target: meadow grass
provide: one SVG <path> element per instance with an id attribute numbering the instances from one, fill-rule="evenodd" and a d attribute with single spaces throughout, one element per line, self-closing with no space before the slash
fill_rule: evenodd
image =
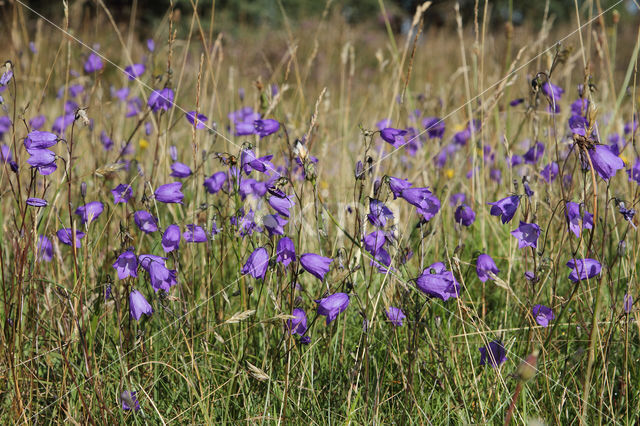
<path id="1" fill-rule="evenodd" d="M 0 420 L 4 423 L 177 424 L 251 423 L 371 423 L 426 424 L 513 423 L 584 424 L 636 423 L 640 411 L 638 310 L 625 296 L 637 297 L 638 233 L 631 212 L 638 202 L 636 61 L 640 40 L 637 25 L 595 2 L 577 3 L 575 21 L 555 25 L 553 15 L 521 27 L 489 28 L 491 3 L 478 2 L 474 22 L 462 22 L 452 2 L 453 28 L 424 27 L 428 4 L 418 10 L 404 35 L 371 22 L 345 24 L 330 1 L 320 18 L 292 23 L 282 6 L 283 27 L 235 28 L 212 15 L 168 12 L 154 29 L 116 22 L 101 1 L 90 18 L 80 2 L 61 7 L 62 17 L 44 17 L 23 2 L 10 2 L 3 24 L 4 74 L 14 72 L 1 93 L 4 117 L 0 256 L 2 333 Z M 54 148 L 57 170 L 50 174 L 30 166 L 25 145 L 39 115 L 47 119 L 40 130 L 50 131 L 59 117 L 69 117 Z M 280 124 L 274 134 L 237 136 L 239 118 L 228 115 L 244 107 Z M 404 178 L 440 201 L 434 215 L 417 210 L 408 193 L 395 194 L 388 177 Z M 179 249 L 165 253 L 163 234 L 171 224 L 200 226 L 206 233 L 206 242 L 187 242 L 183 234 Z M 596 171 L 595 145 L 615 145 L 625 165 L 607 181 Z M 178 282 L 167 291 L 155 291 L 145 254 L 163 256 Z M 450 274 L 449 298 L 422 290 L 415 278 L 433 274 L 438 261 Z M 282 232 L 292 240 L 298 259 L 285 267 L 279 258 L 279 230 L 268 232 L 269 220 L 287 220 Z M 328 324 L 316 301 L 336 293 L 349 294 L 349 306 Z M 520 203 L 512 221 L 504 225 L 487 204 L 515 194 Z M 540 225 L 537 246 L 520 248 L 512 233 L 520 221 Z M 602 271 L 587 278 L 571 282 L 567 261 L 596 259 Z M 137 257 L 137 276 L 120 280 L 112 264 L 129 248 Z M 333 259 L 322 281 L 298 260 L 306 252 Z M 276 212 L 268 202 L 279 189 L 292 198 L 289 217 L 264 219 Z M 379 268 L 371 261 L 385 262 L 377 251 L 365 249 L 366 234 L 384 230 L 387 263 Z M 267 271 L 257 279 L 243 267 L 260 246 L 267 252 Z M 170 182 L 182 182 L 182 203 L 163 203 L 157 189 Z M 465 227 L 450 200 L 461 192 L 476 216 Z M 483 283 L 477 273 L 477 258 L 486 252 L 500 270 Z M 175 94 L 167 109 L 149 107 L 151 92 L 167 87 Z M 134 319 L 130 293 L 139 290 L 154 311 Z M 104 206 L 96 220 L 83 223 L 75 209 L 97 200 Z M 392 214 L 383 225 L 369 220 L 371 200 L 382 201 Z M 288 332 L 295 308 L 306 311 L 305 339 Z M 158 231 L 145 233 L 134 220 L 137 210 L 156 216 Z M 567 226 L 566 202 L 579 202 L 578 237 Z M 481 350 L 498 340 L 507 360 L 489 358 L 481 365 Z M 225 172 L 226 186 L 212 194 L 202 183 L 216 172 Z M 538 303 L 552 309 L 555 317 L 544 327 L 531 311 Z M 119 184 L 131 185 L 133 198 L 117 205 L 111 192 Z M 410 130 L 392 145 L 380 137 L 384 127 Z M 188 122 L 184 113 L 195 110 L 208 118 L 202 130 Z M 175 161 L 183 162 L 193 173 L 186 178 L 170 177 Z M 102 67 L 91 73 L 84 69 L 91 53 L 102 59 Z M 131 80 L 123 68 L 142 62 L 147 69 Z M 394 306 L 407 316 L 397 327 L 386 314 Z M 569 128 L 572 115 L 583 116 L 586 128 Z M 65 245 L 56 232 L 71 227 L 71 245 Z M 257 157 L 273 155 L 271 160 L 248 164 L 249 149 Z M 30 196 L 47 200 L 45 208 L 25 204 Z M 51 240 L 51 259 L 41 247 L 39 235 Z M 541 87 L 550 82 L 564 89 L 562 96 Z M 123 410 L 123 401 L 133 407 L 132 390 L 141 409 Z M 585 224 L 585 210 L 594 215 L 590 229 Z M 443 135 L 430 134 L 438 125 L 445 128 Z M 571 108 L 581 98 L 587 108 Z M 115 92 L 128 86 L 126 99 Z M 539 140 L 545 149 L 529 151 Z M 439 119 L 423 126 L 426 116 Z"/>

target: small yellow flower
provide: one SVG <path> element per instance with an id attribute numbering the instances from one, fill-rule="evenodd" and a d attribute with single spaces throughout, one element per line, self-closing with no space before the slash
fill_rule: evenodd
<path id="1" fill-rule="evenodd" d="M 446 168 L 444 172 L 446 177 L 449 179 L 452 179 L 454 176 L 454 170 L 451 168 Z"/>
<path id="2" fill-rule="evenodd" d="M 327 181 L 323 180 L 319 182 L 320 184 L 320 188 L 324 190 L 324 189 L 328 189 L 329 187 L 329 185 Z"/>
<path id="3" fill-rule="evenodd" d="M 460 123 L 456 125 L 455 124 L 454 129 L 453 127 L 454 132 L 458 132 L 464 130 L 467 126 L 467 124 L 465 123 Z"/>
<path id="4" fill-rule="evenodd" d="M 141 150 L 145 150 L 149 147 L 149 143 L 146 139 L 142 138 L 141 138 L 139 142 L 139 146 Z"/>

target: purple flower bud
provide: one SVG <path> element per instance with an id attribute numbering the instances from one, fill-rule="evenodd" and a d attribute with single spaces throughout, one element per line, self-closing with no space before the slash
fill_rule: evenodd
<path id="1" fill-rule="evenodd" d="M 153 309 L 144 296 L 137 290 L 133 290 L 130 294 L 129 300 L 130 304 L 130 316 L 138 321 L 143 313 L 149 316 L 153 314 Z M 123 410 L 124 408 L 124 404 L 123 402 Z"/>
<path id="2" fill-rule="evenodd" d="M 329 270 L 333 259 L 325 257 L 312 253 L 305 253 L 300 256 L 300 263 L 305 270 L 313 275 L 322 281 L 324 277 Z"/>
<path id="3" fill-rule="evenodd" d="M 26 200 L 26 204 L 35 207 L 44 207 L 48 205 L 47 201 L 43 199 L 39 198 L 31 197 Z"/>
<path id="4" fill-rule="evenodd" d="M 631 312 L 633 303 L 633 298 L 630 294 L 626 294 L 624 295 L 623 306 L 624 312 L 628 314 L 629 313 Z"/>
<path id="5" fill-rule="evenodd" d="M 240 272 L 244 275 L 248 274 L 257 279 L 264 279 L 268 267 L 269 261 L 269 256 L 267 251 L 264 247 L 259 247 L 253 252 L 251 254 Z"/>
<path id="6" fill-rule="evenodd" d="M 153 39 L 147 39 L 146 44 L 149 51 L 152 52 L 155 50 L 155 43 Z"/>
<path id="7" fill-rule="evenodd" d="M 176 224 L 172 224 L 167 227 L 162 237 L 161 244 L 165 253 L 167 253 L 178 249 L 180 241 L 181 235 L 180 227 Z"/>
<path id="8" fill-rule="evenodd" d="M 118 279 L 122 280 L 128 277 L 137 277 L 137 268 L 138 264 L 136 254 L 131 250 L 127 250 L 121 254 L 113 264 L 113 268 L 117 270 Z"/>
<path id="9" fill-rule="evenodd" d="M 491 272 L 494 274 L 498 274 L 500 271 L 497 267 L 493 259 L 487 254 L 482 254 L 478 256 L 476 267 L 477 275 L 481 282 L 485 282 L 491 278 L 488 273 Z"/>
<path id="10" fill-rule="evenodd" d="M 330 324 L 341 312 L 345 311 L 349 304 L 350 300 L 349 296 L 344 293 L 335 293 L 325 298 L 318 300 L 314 300 L 318 305 L 317 313 L 320 315 L 326 316 L 326 325 Z"/>
<path id="11" fill-rule="evenodd" d="M 171 172 L 170 176 L 178 178 L 184 178 L 189 177 L 192 173 L 191 169 L 185 164 L 184 164 L 180 162 L 174 162 L 171 166 L 172 174 Z"/>

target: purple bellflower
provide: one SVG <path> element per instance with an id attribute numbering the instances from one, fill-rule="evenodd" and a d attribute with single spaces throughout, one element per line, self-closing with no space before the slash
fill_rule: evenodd
<path id="1" fill-rule="evenodd" d="M 423 270 L 422 275 L 415 279 L 417 287 L 423 292 L 430 296 L 446 301 L 450 298 L 457 298 L 460 290 L 460 285 L 450 271 L 446 270 L 444 263 L 440 262 L 436 262 Z"/>
<path id="2" fill-rule="evenodd" d="M 574 282 L 586 280 L 594 277 L 601 273 L 601 265 L 598 261 L 593 259 L 588 258 L 586 259 L 576 259 L 575 261 L 572 259 L 567 262 L 567 267 L 573 269 L 569 276 L 569 279 Z"/>
<path id="3" fill-rule="evenodd" d="M 489 365 L 494 368 L 498 367 L 507 360 L 505 348 L 500 340 L 494 340 L 489 343 L 488 347 L 483 347 L 479 348 L 481 355 L 480 365 L 486 365 L 488 360 Z"/>
<path id="4" fill-rule="evenodd" d="M 260 247 L 253 251 L 246 262 L 242 268 L 241 273 L 244 275 L 248 274 L 257 279 L 264 279 L 269 263 L 269 256 L 267 251 L 264 247 Z"/>
<path id="5" fill-rule="evenodd" d="M 337 316 L 337 315 L 346 310 L 349 304 L 350 300 L 349 296 L 345 293 L 335 293 L 327 297 L 314 302 L 318 303 L 317 313 L 326 317 L 326 325 L 330 324 Z"/>
<path id="6" fill-rule="evenodd" d="M 532 314 L 536 321 L 538 325 L 544 327 L 548 327 L 549 323 L 555 318 L 555 316 L 551 308 L 543 305 L 538 304 L 532 307 Z"/>
<path id="7" fill-rule="evenodd" d="M 500 271 L 492 258 L 487 254 L 480 254 L 477 260 L 476 267 L 477 275 L 481 282 L 485 282 L 491 278 L 488 273 L 490 272 L 497 275 Z"/>
<path id="8" fill-rule="evenodd" d="M 399 327 L 403 325 L 403 321 L 406 317 L 406 316 L 400 308 L 393 307 L 389 307 L 389 308 L 386 312 L 387 317 L 388 319 L 394 326 Z"/>
<path id="9" fill-rule="evenodd" d="M 519 227 L 512 231 L 511 234 L 518 239 L 519 243 L 519 248 L 530 247 L 536 248 L 538 239 L 540 234 L 540 228 L 537 224 L 533 223 L 527 223 L 520 221 Z"/>
<path id="10" fill-rule="evenodd" d="M 300 263 L 305 270 L 313 275 L 322 281 L 324 277 L 329 270 L 333 259 L 325 257 L 312 253 L 305 253 L 300 256 Z"/>
<path id="11" fill-rule="evenodd" d="M 151 317 L 153 310 L 151 306 L 143 295 L 137 290 L 133 290 L 130 294 L 129 298 L 130 304 L 130 316 L 138 321 L 143 313 Z M 124 403 L 123 406 L 124 409 Z"/>

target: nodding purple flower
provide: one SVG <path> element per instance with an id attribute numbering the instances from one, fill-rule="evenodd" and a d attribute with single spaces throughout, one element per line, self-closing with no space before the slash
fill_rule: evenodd
<path id="1" fill-rule="evenodd" d="M 43 115 L 39 115 L 34 117 L 29 121 L 29 126 L 34 130 L 38 130 L 42 128 L 46 122 L 46 117 Z"/>
<path id="2" fill-rule="evenodd" d="M 144 296 L 137 290 L 132 290 L 129 297 L 130 307 L 130 316 L 138 321 L 143 314 L 151 316 L 153 312 L 152 306 L 148 302 Z M 123 406 L 124 409 L 124 403 Z"/>
<path id="3" fill-rule="evenodd" d="M 10 118 L 6 116 L 2 116 L 1 118 L 0 116 L 0 138 L 11 129 L 12 122 Z M 0 99 L 1 101 L 1 96 Z"/>
<path id="4" fill-rule="evenodd" d="M 300 256 L 300 263 L 305 270 L 313 275 L 322 281 L 324 277 L 329 270 L 333 259 L 325 257 L 312 253 L 305 253 Z"/>
<path id="5" fill-rule="evenodd" d="M 461 204 L 456 210 L 454 216 L 456 223 L 459 223 L 466 227 L 470 226 L 474 223 L 476 215 L 474 211 L 466 204 Z"/>
<path id="6" fill-rule="evenodd" d="M 387 317 L 388 319 L 394 326 L 399 327 L 403 325 L 403 321 L 406 317 L 406 316 L 400 308 L 393 307 L 389 307 L 389 308 L 386 312 Z"/>
<path id="7" fill-rule="evenodd" d="M 634 181 L 638 184 L 640 184 L 640 157 L 635 159 L 637 160 L 636 161 L 632 167 L 632 168 L 627 170 L 628 178 L 629 176 L 629 181 L 633 180 Z"/>
<path id="8" fill-rule="evenodd" d="M 165 253 L 168 253 L 179 248 L 180 241 L 181 235 L 180 227 L 175 224 L 170 224 L 166 229 L 161 240 L 161 244 Z"/>
<path id="9" fill-rule="evenodd" d="M 277 262 L 282 263 L 284 267 L 287 267 L 291 262 L 296 260 L 296 256 L 294 243 L 290 238 L 285 236 L 281 238 L 278 242 L 276 250 L 277 258 L 276 257 Z"/>
<path id="10" fill-rule="evenodd" d="M 380 135 L 382 139 L 396 148 L 400 148 L 405 144 L 405 140 L 404 136 L 408 132 L 405 130 L 397 129 L 389 127 L 381 129 Z"/>
<path id="11" fill-rule="evenodd" d="M 112 140 L 107 134 L 104 130 L 101 133 L 100 138 L 103 145 L 104 150 L 107 151 L 111 150 L 114 144 Z"/>
<path id="12" fill-rule="evenodd" d="M 38 149 L 49 148 L 55 146 L 59 140 L 58 136 L 51 132 L 41 131 L 36 130 L 29 133 L 25 138 L 23 143 L 26 149 Z"/>
<path id="13" fill-rule="evenodd" d="M 253 150 L 246 149 L 241 152 L 241 166 L 247 176 L 254 170 L 264 173 L 268 170 L 274 170 L 274 166 L 270 162 L 274 155 L 269 155 L 257 158 Z"/>
<path id="14" fill-rule="evenodd" d="M 270 236 L 277 235 L 284 235 L 284 227 L 288 222 L 287 220 L 276 214 L 271 215 L 267 215 L 263 216 L 263 226 L 268 232 Z"/>
<path id="15" fill-rule="evenodd" d="M 583 281 L 592 278 L 601 273 L 601 265 L 598 261 L 593 259 L 588 258 L 586 259 L 576 259 L 575 261 L 572 259 L 567 262 L 567 267 L 571 268 L 572 272 L 570 273 L 569 278 L 572 282 Z"/>
<path id="16" fill-rule="evenodd" d="M 184 195 L 181 191 L 182 186 L 182 182 L 172 182 L 174 183 L 164 184 L 157 188 L 154 194 L 156 200 L 165 203 L 178 203 L 182 204 L 182 202 Z"/>
<path id="17" fill-rule="evenodd" d="M 589 106 L 589 100 L 585 98 L 579 98 L 571 104 L 571 111 L 573 115 L 579 115 L 583 116 L 586 114 L 588 106 Z"/>
<path id="18" fill-rule="evenodd" d="M 220 191 L 227 180 L 227 174 L 224 172 L 216 172 L 210 177 L 204 180 L 204 184 L 203 185 L 207 191 L 212 194 L 215 194 Z"/>
<path id="19" fill-rule="evenodd" d="M 75 118 L 75 112 L 70 112 L 72 113 L 67 113 L 56 118 L 52 126 L 52 131 L 58 134 L 63 134 L 66 129 L 69 126 L 74 122 Z"/>
<path id="20" fill-rule="evenodd" d="M 148 105 L 152 110 L 153 112 L 157 112 L 161 110 L 165 110 L 166 111 L 173 106 L 174 92 L 169 88 L 165 88 L 160 90 L 154 90 L 150 95 L 148 99 Z"/>
<path id="21" fill-rule="evenodd" d="M 552 162 L 548 164 L 547 164 L 540 173 L 540 174 L 547 183 L 549 183 L 553 182 L 556 178 L 559 172 L 559 167 L 557 163 L 556 162 Z"/>
<path id="22" fill-rule="evenodd" d="M 631 312 L 633 303 L 633 299 L 632 295 L 628 294 L 625 294 L 624 297 L 623 302 L 623 306 L 624 312 L 628 314 L 629 313 Z"/>
<path id="23" fill-rule="evenodd" d="M 256 224 L 254 220 L 254 212 L 251 208 L 245 215 L 244 213 L 244 209 L 241 208 L 236 216 L 230 217 L 230 223 L 238 228 L 241 236 L 251 235 L 255 231 L 260 232 L 260 229 Z"/>
<path id="24" fill-rule="evenodd" d="M 589 150 L 588 152 L 594 169 L 602 179 L 607 180 L 614 176 L 618 170 L 623 168 L 624 164 L 623 160 L 612 152 L 608 146 L 604 145 L 596 145 L 595 148 Z"/>
<path id="25" fill-rule="evenodd" d="M 457 298 L 460 290 L 460 285 L 455 278 L 451 271 L 446 270 L 444 263 L 440 262 L 436 262 L 423 270 L 422 275 L 415 279 L 417 287 L 423 292 L 430 296 L 446 301 L 450 298 Z"/>
<path id="26" fill-rule="evenodd" d="M 523 98 L 516 98 L 509 102 L 509 105 L 513 107 L 517 106 L 523 103 L 524 103 L 525 99 Z"/>
<path id="27" fill-rule="evenodd" d="M 284 217 L 287 218 L 291 215 L 289 211 L 295 204 L 294 197 L 292 196 L 286 196 L 283 192 L 282 194 L 272 195 L 268 200 L 268 204 L 277 212 Z"/>
<path id="28" fill-rule="evenodd" d="M 540 234 L 540 228 L 537 224 L 533 223 L 527 223 L 520 221 L 519 227 L 512 231 L 511 234 L 518 239 L 519 243 L 519 248 L 530 247 L 536 248 L 538 239 Z"/>
<path id="29" fill-rule="evenodd" d="M 119 89 L 117 89 L 112 86 L 110 89 L 110 93 L 112 98 L 117 98 L 118 100 L 123 102 L 126 101 L 130 93 L 130 89 L 127 87 L 123 87 Z"/>
<path id="30" fill-rule="evenodd" d="M 160 289 L 168 293 L 171 287 L 177 284 L 177 275 L 175 270 L 170 270 L 166 267 L 165 262 L 166 258 L 158 256 L 145 254 L 139 256 L 139 260 L 140 264 L 149 274 L 152 287 L 157 294 Z"/>
<path id="31" fill-rule="evenodd" d="M 189 177 L 192 173 L 191 169 L 186 164 L 179 162 L 175 161 L 177 162 L 172 163 L 171 168 L 172 172 L 171 172 L 170 176 L 178 178 L 185 178 Z"/>
<path id="32" fill-rule="evenodd" d="M 206 233 L 203 228 L 197 225 L 193 224 L 189 224 L 185 227 L 187 228 L 183 234 L 183 238 L 188 242 L 195 243 L 199 243 L 206 242 L 207 238 Z"/>
<path id="33" fill-rule="evenodd" d="M 389 177 L 389 186 L 394 196 L 394 199 L 397 199 L 398 197 L 402 197 L 402 191 L 406 189 L 411 187 L 413 185 L 409 181 L 404 179 L 393 177 Z"/>
<path id="34" fill-rule="evenodd" d="M 464 203 L 466 200 L 466 194 L 464 193 L 455 193 L 450 196 L 450 197 L 449 201 L 451 206 L 454 207 Z"/>
<path id="35" fill-rule="evenodd" d="M 542 90 L 545 95 L 552 99 L 555 99 L 556 102 L 560 100 L 565 91 L 564 90 L 564 89 L 551 83 L 552 82 L 545 82 L 542 86 Z"/>
<path id="36" fill-rule="evenodd" d="M 5 163 L 12 161 L 12 155 L 11 150 L 9 146 L 3 143 L 0 147 L 0 160 Z"/>
<path id="37" fill-rule="evenodd" d="M 137 392 L 133 391 L 123 391 L 121 394 L 121 402 L 123 411 L 128 411 L 134 409 L 136 412 L 140 410 L 140 405 L 136 395 Z"/>
<path id="38" fill-rule="evenodd" d="M 593 225 L 593 215 L 588 212 L 584 209 L 584 204 L 582 210 L 580 204 L 573 202 L 567 202 L 566 207 L 566 217 L 568 224 L 569 230 L 572 231 L 579 239 L 582 229 L 592 229 Z"/>
<path id="39" fill-rule="evenodd" d="M 38 170 L 39 174 L 46 175 L 53 173 L 57 168 L 55 162 L 56 156 L 54 152 L 47 149 L 27 149 L 27 151 L 30 155 L 30 158 L 27 159 L 27 163 Z"/>
<path id="40" fill-rule="evenodd" d="M 532 314 L 536 321 L 538 325 L 544 327 L 548 327 L 549 323 L 556 318 L 551 308 L 540 304 L 538 304 L 532 307 Z"/>
<path id="41" fill-rule="evenodd" d="M 409 203 L 417 207 L 417 212 L 422 215 L 425 221 L 431 220 L 440 209 L 441 204 L 438 198 L 434 195 L 431 192 L 428 188 L 412 188 L 403 189 L 401 196 Z"/>
<path id="42" fill-rule="evenodd" d="M 102 203 L 98 201 L 94 201 L 78 207 L 75 211 L 75 214 L 80 216 L 82 224 L 94 222 L 92 221 L 96 220 L 100 216 L 104 209 L 104 207 Z"/>
<path id="43" fill-rule="evenodd" d="M 377 230 L 363 237 L 363 242 L 364 248 L 371 254 L 375 256 L 378 251 L 383 247 L 387 240 L 385 232 L 380 230 Z"/>
<path id="44" fill-rule="evenodd" d="M 507 358 L 506 355 L 506 351 L 501 341 L 499 340 L 493 340 L 488 344 L 488 348 L 484 347 L 479 348 L 481 355 L 480 365 L 487 365 L 487 360 L 491 367 L 495 368 L 506 362 Z"/>
<path id="45" fill-rule="evenodd" d="M 26 204 L 30 206 L 37 207 L 44 207 L 48 205 L 47 201 L 43 199 L 34 197 L 31 197 L 26 200 Z"/>
<path id="46" fill-rule="evenodd" d="M 369 203 L 369 212 L 367 217 L 370 223 L 375 226 L 382 228 L 386 226 L 388 219 L 393 219 L 393 214 L 391 210 L 382 202 L 376 199 L 370 198 Z"/>
<path id="47" fill-rule="evenodd" d="M 494 202 L 486 203 L 492 206 L 490 212 L 491 215 L 496 216 L 500 216 L 503 224 L 510 222 L 513 218 L 517 210 L 520 201 L 519 196 L 513 195 Z"/>
<path id="48" fill-rule="evenodd" d="M 297 308 L 293 310 L 292 315 L 295 318 L 287 320 L 287 328 L 292 335 L 295 334 L 302 336 L 306 333 L 307 329 L 307 317 L 305 311 L 301 309 Z"/>
<path id="49" fill-rule="evenodd" d="M 91 53 L 84 64 L 84 71 L 87 73 L 93 73 L 97 71 L 102 69 L 104 65 L 102 60 L 99 56 L 94 53 Z"/>
<path id="50" fill-rule="evenodd" d="M 488 280 L 492 279 L 489 274 L 489 272 L 497 275 L 500 271 L 492 258 L 487 254 L 480 254 L 477 260 L 476 267 L 477 275 L 481 282 L 485 282 Z"/>
<path id="51" fill-rule="evenodd" d="M 114 204 L 123 203 L 127 203 L 134 193 L 130 185 L 120 184 L 115 188 L 111 192 L 114 198 Z"/>
<path id="52" fill-rule="evenodd" d="M 137 277 L 137 271 L 138 263 L 137 258 L 135 254 L 132 250 L 127 250 L 121 254 L 113 264 L 113 268 L 116 269 L 117 275 L 120 280 L 124 279 L 128 277 Z"/>
<path id="53" fill-rule="evenodd" d="M 524 154 L 523 158 L 526 164 L 536 164 L 543 155 L 545 150 L 545 147 L 543 143 L 538 141 Z"/>
<path id="54" fill-rule="evenodd" d="M 47 237 L 41 234 L 39 237 L 37 249 L 38 257 L 38 261 L 43 260 L 49 263 L 53 258 L 53 246 L 51 240 Z"/>
<path id="55" fill-rule="evenodd" d="M 127 111 L 125 115 L 126 118 L 137 116 L 141 111 L 143 104 L 143 100 L 136 96 L 131 99 L 127 101 Z"/>
<path id="56" fill-rule="evenodd" d="M 257 279 L 264 279 L 269 263 L 269 256 L 267 251 L 264 247 L 260 247 L 253 251 L 242 268 L 240 272 L 244 275 L 248 274 Z"/>
<path id="57" fill-rule="evenodd" d="M 57 231 L 57 236 L 60 242 L 66 245 L 70 246 L 73 244 L 72 229 L 70 228 L 63 228 Z M 81 239 L 85 237 L 85 233 L 76 230 L 75 234 L 76 244 L 76 248 L 81 248 Z"/>
<path id="58" fill-rule="evenodd" d="M 134 212 L 134 221 L 140 230 L 148 234 L 158 231 L 157 221 L 151 214 L 143 210 Z"/>
<path id="59" fill-rule="evenodd" d="M 211 230 L 211 236 L 212 238 L 216 236 L 215 235 L 219 234 L 222 230 L 221 228 L 218 228 L 217 224 L 214 220 L 212 223 Z"/>
<path id="60" fill-rule="evenodd" d="M 335 293 L 327 297 L 314 302 L 318 303 L 317 313 L 320 315 L 326 316 L 326 325 L 330 324 L 337 316 L 339 314 L 346 310 L 349 304 L 350 300 L 349 296 L 345 293 Z"/>
<path id="61" fill-rule="evenodd" d="M 207 117 L 203 114 L 197 113 L 195 112 L 197 111 L 190 111 L 186 113 L 185 112 L 185 116 L 188 121 L 191 125 L 195 125 L 196 129 L 205 129 L 206 127 L 205 123 L 208 121 L 208 117 Z M 197 114 L 197 125 L 195 122 L 196 114 Z"/>
<path id="62" fill-rule="evenodd" d="M 280 126 L 279 122 L 274 119 L 259 119 L 254 121 L 254 127 L 255 133 L 259 135 L 261 139 L 276 132 L 279 130 Z"/>
<path id="63" fill-rule="evenodd" d="M 494 168 L 496 167 L 490 169 L 490 178 L 494 181 L 498 183 L 501 183 L 502 177 L 502 171 L 498 168 Z"/>
<path id="64" fill-rule="evenodd" d="M 125 67 L 125 71 L 128 76 L 129 80 L 134 80 L 145 72 L 146 68 L 144 64 L 134 64 L 129 66 Z"/>
<path id="65" fill-rule="evenodd" d="M 427 132 L 429 139 L 437 138 L 442 139 L 444 135 L 445 131 L 445 125 L 444 120 L 437 117 L 427 117 L 423 119 L 422 124 L 424 128 Z"/>

